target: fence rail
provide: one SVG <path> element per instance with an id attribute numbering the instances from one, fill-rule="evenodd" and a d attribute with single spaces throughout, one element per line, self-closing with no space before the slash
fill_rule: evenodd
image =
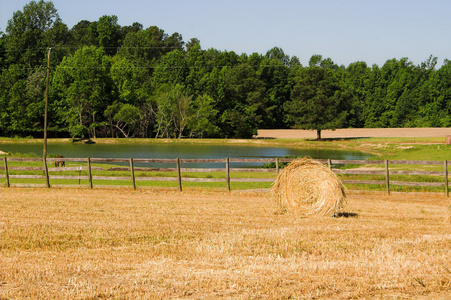
<path id="1" fill-rule="evenodd" d="M 225 182 L 227 190 L 231 191 L 231 182 L 272 182 L 275 178 L 231 178 L 232 172 L 269 173 L 278 174 L 280 169 L 279 164 L 292 162 L 294 159 L 281 158 L 267 159 L 242 159 L 236 158 L 214 159 L 155 159 L 133 158 L 11 158 L 3 157 L 3 164 L 0 168 L 0 177 L 4 182 L 4 186 L 8 187 L 15 186 L 42 186 L 42 184 L 24 184 L 12 183 L 10 179 L 30 179 L 45 180 L 45 186 L 51 188 L 51 180 L 80 180 L 88 180 L 88 188 L 93 188 L 93 182 L 101 180 L 112 181 L 127 181 L 134 190 L 138 181 L 172 181 L 177 182 L 178 190 L 182 190 L 183 182 Z M 375 176 L 383 177 L 383 180 L 353 179 L 342 178 L 343 184 L 362 185 L 385 185 L 386 191 L 390 195 L 391 186 L 430 187 L 444 187 L 444 193 L 449 197 L 448 170 L 448 161 L 427 161 L 409 160 L 397 161 L 379 160 L 375 161 L 361 160 L 345 160 L 319 159 L 318 161 L 328 165 L 333 172 L 339 175 L 352 175 Z M 230 163 L 275 163 L 275 168 L 230 168 Z M 224 178 L 195 178 L 183 177 L 182 173 L 190 172 L 199 173 L 224 172 Z M 430 182 L 426 181 L 391 180 L 395 176 L 410 176 L 419 176 L 440 177 L 444 180 Z M 181 168 L 182 163 L 213 163 L 224 164 L 224 167 L 216 168 Z M 435 167 L 435 171 L 399 170 L 400 165 L 410 166 L 415 165 Z M 164 168 L 135 167 L 135 163 L 156 163 L 171 164 L 172 166 Z M 128 176 L 93 175 L 93 171 L 124 172 L 131 172 Z M 109 166 L 107 170 L 99 166 L 92 166 L 92 162 L 99 163 L 127 163 L 129 166 Z M 162 173 L 175 172 L 177 176 L 146 176 L 146 172 L 155 172 Z M 56 164 L 63 162 L 82 163 L 77 166 L 60 167 Z M 12 166 L 8 164 L 16 162 L 21 163 L 35 163 L 33 166 Z M 79 175 L 63 175 L 54 173 L 69 172 L 75 172 L 79 171 Z M 372 165 L 372 169 L 361 169 L 353 165 Z M 443 171 L 436 170 L 439 165 L 443 165 Z M 33 174 L 17 174 L 22 171 Z M 337 166 L 346 166 L 349 168 L 337 168 Z M 43 166 L 35 166 L 41 162 Z M 67 184 L 57 186 L 72 186 Z M 81 175 L 82 170 L 87 174 Z M 51 167 L 54 162 L 56 167 Z M 378 165 L 383 167 L 373 167 Z"/>

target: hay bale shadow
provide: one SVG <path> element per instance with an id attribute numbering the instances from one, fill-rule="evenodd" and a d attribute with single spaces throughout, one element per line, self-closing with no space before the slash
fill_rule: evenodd
<path id="1" fill-rule="evenodd" d="M 347 212 L 335 212 L 333 215 L 334 218 L 341 218 L 339 217 L 352 218 L 350 217 L 354 218 L 358 217 L 358 214 L 357 213 Z"/>

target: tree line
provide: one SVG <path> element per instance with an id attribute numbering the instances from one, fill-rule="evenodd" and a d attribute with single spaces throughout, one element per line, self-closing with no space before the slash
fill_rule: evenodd
<path id="1" fill-rule="evenodd" d="M 42 137 L 46 86 L 47 58 L 50 51 L 49 106 L 48 132 L 50 137 L 63 137 L 86 138 L 90 137 L 237 138 L 250 138 L 261 128 L 297 128 L 317 130 L 319 139 L 321 130 L 338 128 L 447 127 L 451 125 L 451 61 L 447 60 L 437 69 L 437 58 L 432 56 L 419 65 L 414 65 L 408 58 L 390 59 L 381 67 L 358 61 L 345 66 L 336 64 L 332 59 L 313 54 L 305 67 L 296 56 L 291 57 L 277 46 L 264 53 L 242 54 L 214 49 L 202 49 L 200 41 L 194 37 L 185 43 L 179 33 L 168 34 L 156 26 L 145 28 L 138 22 L 128 26 L 119 26 L 117 17 L 105 15 L 93 22 L 83 20 L 71 28 L 64 24 L 52 2 L 32 1 L 10 19 L 4 33 L 0 33 L 0 135 Z"/>

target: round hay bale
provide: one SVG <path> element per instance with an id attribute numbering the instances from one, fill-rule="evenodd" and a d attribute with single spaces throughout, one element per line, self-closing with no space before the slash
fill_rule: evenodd
<path id="1" fill-rule="evenodd" d="M 346 197 L 343 185 L 336 175 L 325 165 L 315 160 L 305 158 L 300 160 L 295 160 L 280 172 L 270 191 L 270 195 L 274 198 L 283 212 L 288 212 L 305 216 L 323 216 L 336 214 L 342 209 L 346 201 Z"/>

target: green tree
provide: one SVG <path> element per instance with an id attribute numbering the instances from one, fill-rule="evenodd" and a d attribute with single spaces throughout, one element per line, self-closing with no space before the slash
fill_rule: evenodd
<path id="1" fill-rule="evenodd" d="M 152 94 L 152 85 L 151 78 L 146 69 L 135 66 L 134 63 L 123 57 L 117 55 L 111 59 L 113 63 L 111 67 L 110 74 L 111 79 L 113 80 L 120 104 L 129 104 L 139 109 L 140 111 L 139 120 L 134 123 L 133 126 L 132 136 L 148 137 L 152 133 L 156 109 Z M 118 126 L 113 126 L 111 122 L 113 119 L 109 117 L 110 125 L 110 129 Z M 114 135 L 114 130 L 110 130 L 113 137 Z"/>
<path id="2" fill-rule="evenodd" d="M 52 2 L 41 1 L 37 2 L 33 1 L 23 7 L 23 11 L 17 11 L 9 21 L 6 30 L 6 35 L 1 36 L 1 46 L 4 51 L 1 58 L 1 86 L 0 101 L 2 109 L 1 120 L 3 130 L 11 134 L 30 135 L 37 136 L 43 129 L 44 100 L 43 93 L 45 86 L 44 82 L 45 72 L 41 66 L 46 65 L 47 52 L 49 47 L 60 46 L 66 44 L 68 37 L 67 25 L 63 24 Z M 51 66 L 57 65 L 64 54 L 59 50 L 51 59 Z"/>
<path id="3" fill-rule="evenodd" d="M 184 85 L 188 72 L 187 64 L 185 56 L 182 52 L 178 50 L 174 50 L 164 55 L 156 66 L 153 75 L 153 80 L 156 85 L 167 85 L 165 84 L 174 85 L 179 84 Z"/>
<path id="4" fill-rule="evenodd" d="M 196 46 L 200 49 L 200 40 L 196 38 L 191 38 L 189 42 L 186 43 L 186 50 L 189 52 L 192 48 Z"/>
<path id="5" fill-rule="evenodd" d="M 57 11 L 52 2 L 46 2 L 42 0 L 38 2 L 32 1 L 28 4 L 24 6 L 23 11 L 16 11 L 8 22 L 6 29 L 7 36 L 5 38 L 5 48 L 8 52 L 8 63 L 21 64 L 27 67 L 33 67 L 45 63 L 47 48 L 51 45 L 44 35 L 54 27 L 55 23 L 60 24 L 61 22 Z"/>
<path id="6" fill-rule="evenodd" d="M 55 71 L 52 83 L 53 96 L 56 102 L 55 105 L 56 112 L 63 122 L 62 125 L 66 127 L 73 137 L 85 137 L 80 135 L 88 134 L 91 137 L 96 137 L 96 128 L 104 126 L 103 119 L 104 112 L 107 106 L 117 98 L 112 80 L 109 75 L 111 66 L 111 59 L 105 55 L 101 49 L 91 46 L 76 51 L 74 55 L 66 57 Z"/>
<path id="7" fill-rule="evenodd" d="M 384 111 L 384 104 L 382 100 L 385 98 L 387 90 L 386 81 L 383 77 L 380 69 L 377 65 L 373 65 L 370 73 L 368 78 L 365 83 L 365 100 L 363 105 L 362 114 L 362 118 L 364 121 L 364 128 L 380 128 L 385 127 L 381 120 L 381 116 Z"/>
<path id="8" fill-rule="evenodd" d="M 212 65 L 205 54 L 205 51 L 202 50 L 200 44 L 192 44 L 188 49 L 186 56 L 186 63 L 187 71 L 186 75 L 185 82 L 187 88 L 187 92 L 195 98 L 205 94 L 208 84 L 208 82 Z M 190 41 L 193 42 L 193 39 Z"/>
<path id="9" fill-rule="evenodd" d="M 363 116 L 363 112 L 365 105 L 365 101 L 367 94 L 365 86 L 369 79 L 371 73 L 371 69 L 367 65 L 365 62 L 355 62 L 350 64 L 346 69 L 346 77 L 342 80 L 344 80 L 346 85 L 346 89 L 350 92 L 351 97 L 350 102 L 350 109 L 348 118 L 350 127 L 363 127 L 365 123 L 365 120 Z"/>
<path id="10" fill-rule="evenodd" d="M 194 137 L 200 138 L 207 137 L 218 137 L 220 132 L 220 128 L 216 124 L 218 111 L 215 108 L 215 103 L 214 99 L 207 95 L 197 96 L 190 104 L 188 108 L 188 121 L 187 128 L 190 132 L 189 136 L 193 138 Z"/>
<path id="11" fill-rule="evenodd" d="M 422 124 L 425 126 L 436 127 L 451 127 L 451 61 L 446 58 L 443 64 L 437 71 L 431 73 L 428 79 L 423 86 L 423 92 L 427 95 L 428 99 L 424 99 L 419 111 L 419 115 L 423 120 Z"/>
<path id="12" fill-rule="evenodd" d="M 144 30 L 134 31 L 128 32 L 118 53 L 131 61 L 136 65 L 142 67 L 153 67 L 160 58 L 167 53 L 176 50 L 183 51 L 183 42 L 179 34 L 175 33 L 169 37 L 163 30 L 155 26 L 152 26 Z"/>
<path id="13" fill-rule="evenodd" d="M 140 68 L 136 66 L 132 62 L 125 58 L 118 56 L 112 57 L 112 65 L 110 71 L 110 76 L 114 83 L 117 90 L 120 102 L 140 106 L 150 96 L 147 94 L 148 82 L 150 79 L 145 69 Z"/>
<path id="14" fill-rule="evenodd" d="M 217 107 L 221 115 L 220 117 L 221 127 L 225 137 L 246 138 L 250 138 L 257 133 L 257 130 L 262 123 L 263 117 L 267 110 L 268 106 L 268 98 L 263 83 L 257 78 L 255 70 L 250 66 L 243 64 L 234 68 L 228 69 L 224 78 L 224 96 L 218 104 Z"/>
<path id="15" fill-rule="evenodd" d="M 381 99 L 384 104 L 384 111 L 381 116 L 382 123 L 387 127 L 404 127 L 402 124 L 402 114 L 397 113 L 396 109 L 399 105 L 399 101 L 401 97 L 407 100 L 408 86 L 412 81 L 411 76 L 413 65 L 407 58 L 403 58 L 399 61 L 394 59 L 387 61 L 381 69 L 382 75 L 386 82 L 386 96 Z"/>
<path id="16" fill-rule="evenodd" d="M 126 138 L 133 136 L 136 125 L 139 121 L 140 117 L 140 110 L 136 107 L 128 103 L 124 104 L 122 103 L 116 102 L 109 106 L 108 106 L 104 113 L 108 119 L 111 126 L 113 126 L 119 130 L 123 135 Z"/>
<path id="17" fill-rule="evenodd" d="M 268 99 L 260 128 L 285 128 L 284 119 L 284 112 L 283 107 L 284 103 L 290 99 L 290 94 L 292 87 L 290 80 L 291 74 L 290 68 L 286 65 L 289 64 L 289 57 L 283 54 L 282 49 L 276 48 L 280 50 L 275 53 L 267 54 L 267 58 L 263 59 L 257 73 L 259 78 L 264 84 L 266 92 L 268 95 Z M 276 54 L 282 57 L 277 58 Z M 276 57 L 274 58 L 268 58 L 270 57 Z"/>
<path id="18" fill-rule="evenodd" d="M 70 45 L 76 49 L 81 48 L 84 46 L 98 46 L 97 29 L 97 22 L 91 22 L 86 20 L 82 20 L 72 27 L 69 32 L 71 37 Z"/>
<path id="19" fill-rule="evenodd" d="M 37 136 L 37 133 L 43 132 L 43 126 L 44 104 L 43 100 L 44 82 L 45 74 L 42 69 L 37 68 L 30 70 L 30 77 L 25 77 L 28 72 L 19 65 L 10 65 L 8 69 L 2 72 L 0 79 L 0 127 L 7 133 L 11 135 L 16 134 L 23 136 L 30 135 Z"/>
<path id="20" fill-rule="evenodd" d="M 118 18 L 114 15 L 110 16 L 105 15 L 105 16 L 100 17 L 97 23 L 97 31 L 98 45 L 104 49 L 105 53 L 110 55 L 114 55 L 117 51 L 118 46 L 119 48 L 121 35 L 120 34 L 120 27 L 117 22 L 118 22 Z"/>
<path id="21" fill-rule="evenodd" d="M 222 52 L 217 50 L 211 49 L 207 50 L 212 57 L 214 62 L 214 65 L 220 68 L 225 67 L 231 67 L 238 66 L 240 63 L 240 58 L 235 52 L 231 51 L 224 51 Z"/>
<path id="22" fill-rule="evenodd" d="M 297 128 L 312 130 L 317 130 L 317 139 L 321 141 L 321 131 L 327 129 L 336 129 L 342 127 L 346 124 L 348 93 L 343 89 L 334 73 L 333 69 L 312 66 L 303 70 L 301 77 L 291 93 L 291 100 L 286 102 L 284 106 L 286 113 L 287 121 Z"/>
<path id="23" fill-rule="evenodd" d="M 273 60 L 277 60 L 281 62 L 283 65 L 288 66 L 290 62 L 290 57 L 284 53 L 283 49 L 277 47 L 273 47 L 273 48 L 266 52 L 266 58 Z"/>
<path id="24" fill-rule="evenodd" d="M 193 97 L 186 94 L 184 85 L 176 84 L 175 86 L 165 85 L 161 86 L 158 91 L 157 102 L 157 113 L 156 117 L 157 127 L 156 137 L 163 137 L 167 138 L 174 137 L 181 138 L 189 121 L 189 108 Z"/>
<path id="25" fill-rule="evenodd" d="M 133 32 L 131 33 L 136 33 L 143 30 L 143 25 L 137 22 L 135 22 L 130 26 L 124 26 L 120 28 L 120 32 L 121 40 L 123 41 L 128 33 Z"/>
<path id="26" fill-rule="evenodd" d="M 71 38 L 69 30 L 66 24 L 65 24 L 60 20 L 58 19 L 49 30 L 45 32 L 43 37 L 47 46 L 52 49 L 50 58 L 51 66 L 55 66 L 59 64 L 63 59 L 63 58 L 71 53 L 71 49 L 67 47 L 71 42 Z"/>

